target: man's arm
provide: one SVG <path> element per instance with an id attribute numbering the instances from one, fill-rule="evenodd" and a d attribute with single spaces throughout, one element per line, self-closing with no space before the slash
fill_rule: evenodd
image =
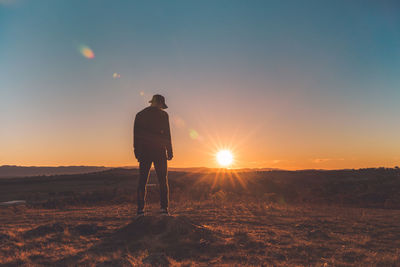
<path id="1" fill-rule="evenodd" d="M 139 140 L 140 130 L 140 119 L 138 115 L 135 116 L 133 131 L 133 146 L 135 157 L 139 160 L 141 152 L 141 148 L 140 147 L 141 145 Z"/>
<path id="2" fill-rule="evenodd" d="M 167 159 L 170 160 L 173 158 L 173 154 L 171 138 L 170 126 L 169 121 L 169 117 L 167 113 L 166 119 L 167 117 L 166 124 L 166 139 L 167 143 L 166 145 L 167 155 Z"/>

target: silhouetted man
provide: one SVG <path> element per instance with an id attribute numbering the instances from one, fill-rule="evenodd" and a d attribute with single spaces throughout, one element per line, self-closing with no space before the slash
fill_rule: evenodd
<path id="1" fill-rule="evenodd" d="M 167 175 L 167 160 L 171 160 L 173 156 L 168 113 L 163 110 L 167 108 L 164 97 L 160 95 L 154 95 L 151 101 L 151 105 L 136 114 L 134 125 L 134 153 L 139 162 L 139 179 L 137 191 L 137 206 L 138 204 L 137 216 L 144 216 L 144 206 L 146 191 L 146 185 L 148 180 L 149 172 L 153 162 L 159 182 L 160 194 L 161 214 L 168 215 L 169 189 Z"/>

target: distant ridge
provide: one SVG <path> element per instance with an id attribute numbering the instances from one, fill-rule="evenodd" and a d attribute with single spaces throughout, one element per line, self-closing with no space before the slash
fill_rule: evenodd
<path id="1" fill-rule="evenodd" d="M 20 177 L 33 176 L 50 175 L 73 174 L 77 174 L 95 172 L 111 169 L 110 167 L 98 166 L 69 166 L 47 167 L 23 166 L 8 165 L 0 166 L 0 178 L 7 178 Z"/>
<path id="2" fill-rule="evenodd" d="M 102 171 L 107 170 L 118 168 L 131 169 L 137 169 L 137 166 L 106 167 L 104 166 L 64 166 L 48 167 L 26 166 L 4 165 L 0 167 L 0 178 L 28 177 L 29 176 L 56 175 L 79 174 Z M 178 172 L 191 172 L 200 173 L 215 172 L 224 171 L 225 169 L 217 168 L 197 167 L 169 167 L 168 170 Z M 226 169 L 228 171 L 242 172 L 263 171 L 273 171 L 282 170 L 275 168 L 240 168 L 236 169 Z"/>

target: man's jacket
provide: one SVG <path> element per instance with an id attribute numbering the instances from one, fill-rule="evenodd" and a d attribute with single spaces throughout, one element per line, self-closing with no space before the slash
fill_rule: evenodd
<path id="1" fill-rule="evenodd" d="M 135 156 L 139 161 L 144 160 L 151 160 L 165 158 L 167 155 L 172 157 L 172 147 L 168 113 L 156 107 L 149 106 L 136 114 L 134 125 L 134 150 Z"/>

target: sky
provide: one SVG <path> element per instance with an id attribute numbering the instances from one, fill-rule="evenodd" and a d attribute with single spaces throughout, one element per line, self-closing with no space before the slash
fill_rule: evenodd
<path id="1" fill-rule="evenodd" d="M 48 166 L 73 165 L 136 166 L 132 145 L 132 131 L 135 114 L 147 106 L 152 95 L 158 93 L 165 96 L 171 125 L 174 158 L 169 164 L 174 167 L 218 167 L 214 154 L 223 148 L 231 150 L 234 157 L 232 168 L 333 169 L 400 166 L 400 74 L 400 5 L 398 1 L 239 1 L 233 0 L 199 1 L 174 0 L 168 1 L 0 0 L 0 165 Z"/>

